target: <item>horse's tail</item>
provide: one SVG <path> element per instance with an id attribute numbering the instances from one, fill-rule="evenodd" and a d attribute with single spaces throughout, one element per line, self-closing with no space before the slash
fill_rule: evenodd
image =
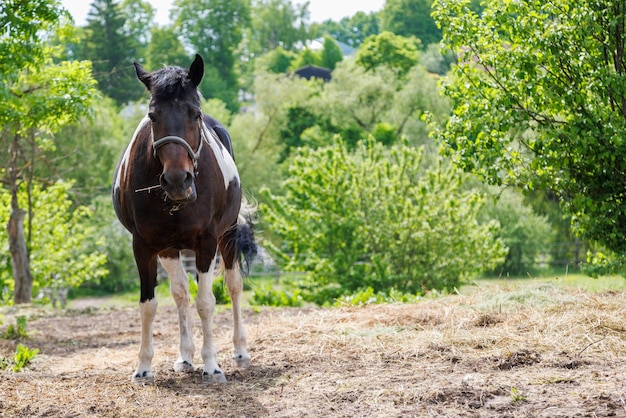
<path id="1" fill-rule="evenodd" d="M 242 274 L 247 275 L 249 274 L 252 261 L 257 254 L 257 245 L 255 241 L 254 231 L 255 217 L 257 208 L 256 204 L 250 202 L 243 196 L 237 223 L 237 227 L 235 235 L 235 245 L 237 253 L 237 257 Z"/>

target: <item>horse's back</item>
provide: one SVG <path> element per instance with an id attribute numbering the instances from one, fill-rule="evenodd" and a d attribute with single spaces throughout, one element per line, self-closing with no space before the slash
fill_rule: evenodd
<path id="1" fill-rule="evenodd" d="M 204 114 L 203 117 L 204 122 L 206 125 L 214 130 L 221 142 L 228 151 L 234 160 L 233 148 L 232 147 L 232 142 L 229 134 L 225 127 L 218 121 L 216 119 L 209 115 Z"/>

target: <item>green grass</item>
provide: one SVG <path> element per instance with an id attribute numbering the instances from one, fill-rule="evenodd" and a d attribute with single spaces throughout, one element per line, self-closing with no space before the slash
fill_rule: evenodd
<path id="1" fill-rule="evenodd" d="M 478 286 L 488 285 L 513 288 L 525 287 L 531 284 L 537 285 L 546 284 L 569 289 L 578 289 L 590 292 L 599 292 L 611 290 L 622 291 L 626 291 L 626 279 L 620 276 L 605 276 L 595 279 L 582 274 L 576 273 L 577 274 L 559 275 L 548 275 L 535 277 L 508 279 L 483 279 L 475 280 L 463 288 Z"/>

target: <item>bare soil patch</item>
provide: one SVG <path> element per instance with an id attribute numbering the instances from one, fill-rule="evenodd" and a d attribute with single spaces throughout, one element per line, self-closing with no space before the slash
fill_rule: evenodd
<path id="1" fill-rule="evenodd" d="M 30 338 L 24 344 L 42 350 L 28 370 L 19 373 L 0 371 L 0 417 L 352 417 L 593 417 L 626 416 L 626 294 L 619 292 L 593 294 L 544 286 L 525 290 L 489 289 L 410 304 L 386 305 L 324 309 L 265 309 L 245 312 L 252 367 L 237 371 L 230 363 L 232 323 L 228 309 L 217 314 L 215 322 L 216 342 L 221 364 L 230 382 L 223 384 L 201 384 L 200 335 L 199 318 L 196 322 L 196 374 L 176 374 L 171 368 L 177 356 L 178 328 L 174 306 L 160 306 L 155 325 L 154 385 L 134 385 L 129 380 L 136 364 L 140 328 L 137 308 L 88 308 L 64 311 L 34 309 L 27 312 Z M 0 339 L 0 356 L 10 356 L 18 342 Z M 12 308 L 3 310 L 6 327 L 14 315 L 25 314 Z"/>

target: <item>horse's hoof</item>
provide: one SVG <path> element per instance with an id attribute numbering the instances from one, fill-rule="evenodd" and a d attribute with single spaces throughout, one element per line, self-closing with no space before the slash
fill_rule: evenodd
<path id="1" fill-rule="evenodd" d="M 203 371 L 202 378 L 202 382 L 205 383 L 226 383 L 227 381 L 224 373 L 220 370 L 216 370 L 212 373 L 208 373 L 207 371 Z"/>
<path id="2" fill-rule="evenodd" d="M 190 362 L 186 361 L 179 360 L 174 363 L 174 371 L 177 372 L 184 372 L 188 373 L 194 371 L 194 367 L 193 366 Z"/>
<path id="3" fill-rule="evenodd" d="M 154 383 L 154 378 L 153 374 L 149 371 L 145 371 L 141 372 L 135 372 L 131 377 L 131 382 L 137 384 L 150 384 Z"/>
<path id="4" fill-rule="evenodd" d="M 251 360 L 249 356 L 238 355 L 233 357 L 233 364 L 235 367 L 242 368 L 248 368 L 250 365 Z"/>

